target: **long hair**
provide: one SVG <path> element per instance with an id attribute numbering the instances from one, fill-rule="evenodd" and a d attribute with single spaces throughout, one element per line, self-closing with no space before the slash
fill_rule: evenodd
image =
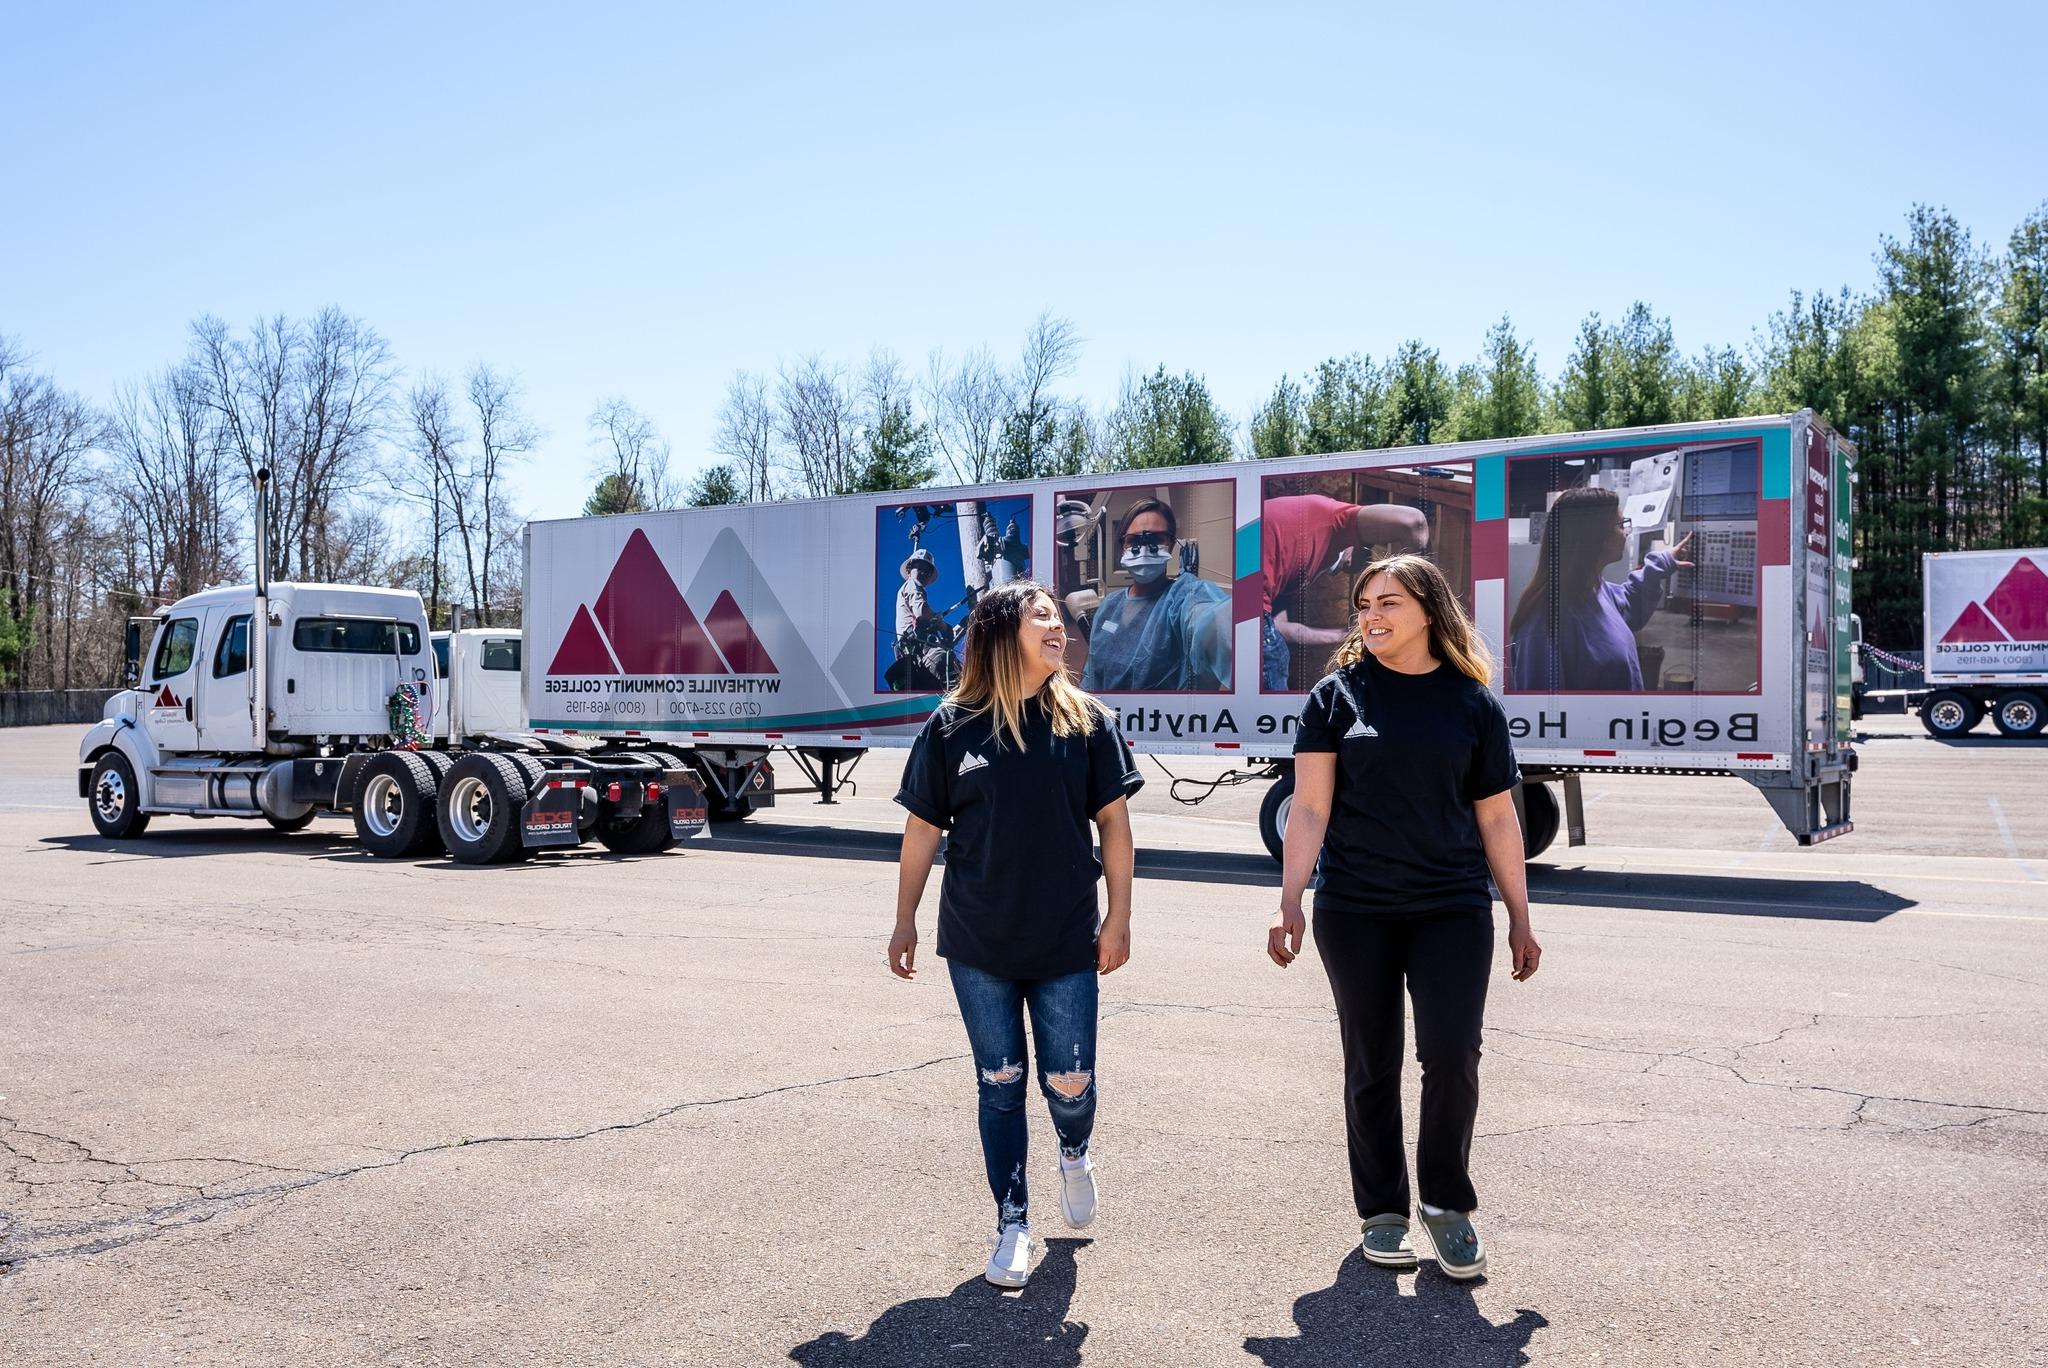
<path id="1" fill-rule="evenodd" d="M 999 738 L 1006 735 L 1021 749 L 1026 749 L 1022 726 L 1024 664 L 1018 638 L 1027 613 L 1037 596 L 1052 597 L 1045 587 L 1031 580 L 1016 580 L 982 593 L 967 620 L 963 668 L 947 700 L 961 710 L 956 726 L 971 717 L 988 715 Z M 1055 670 L 1033 695 L 1050 717 L 1053 733 L 1062 737 L 1090 734 L 1103 716 L 1103 705 L 1079 688 L 1064 668 Z"/>
<path id="2" fill-rule="evenodd" d="M 1421 607 L 1428 619 L 1429 646 L 1433 655 L 1484 686 L 1492 682 L 1493 658 L 1439 567 L 1421 555 L 1406 553 L 1385 557 L 1366 566 L 1353 580 L 1350 599 L 1356 611 L 1367 584 L 1379 574 L 1391 575 Z M 1352 627 L 1330 662 L 1333 670 L 1358 662 L 1365 654 L 1363 631 L 1354 616 Z"/>
<path id="3" fill-rule="evenodd" d="M 1599 486 L 1577 486 L 1559 493 L 1546 519 L 1536 572 L 1515 606 L 1509 625 L 1511 635 L 1531 615 L 1548 610 L 1553 604 L 1583 600 L 1596 592 L 1606 560 L 1602 558 L 1621 507 L 1619 494 Z"/>

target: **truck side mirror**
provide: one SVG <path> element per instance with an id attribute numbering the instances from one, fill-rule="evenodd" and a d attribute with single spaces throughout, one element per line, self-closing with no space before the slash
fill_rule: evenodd
<path id="1" fill-rule="evenodd" d="M 154 618 L 129 618 L 125 624 L 124 641 L 124 680 L 126 688 L 140 687 L 141 677 L 140 665 L 145 641 L 144 629 L 154 627 Z"/>

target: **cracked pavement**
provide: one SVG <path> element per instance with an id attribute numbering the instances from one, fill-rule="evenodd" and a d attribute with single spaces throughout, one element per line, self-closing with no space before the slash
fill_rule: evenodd
<path id="1" fill-rule="evenodd" d="M 1534 882 L 1546 968 L 1529 985 L 1493 984 L 1474 1163 L 1493 1275 L 1464 1289 L 1434 1273 L 1378 1277 L 1352 1257 L 1333 1012 L 1313 956 L 1283 974 L 1259 954 L 1276 881 L 1251 824 L 1256 784 L 1183 809 L 1154 781 L 1136 804 L 1140 859 L 1134 962 L 1104 983 L 1098 1144 L 1105 1212 L 1081 1241 L 1067 1241 L 1040 1179 L 1039 1235 L 1061 1239 L 1024 1295 L 998 1298 L 977 1282 L 988 1215 L 974 1135 L 972 1068 L 925 914 L 920 978 L 899 984 L 881 966 L 894 877 L 888 752 L 863 764 L 861 794 L 830 810 L 793 796 L 772 819 L 654 859 L 580 855 L 490 871 L 365 860 L 335 820 L 296 835 L 168 818 L 120 851 L 96 839 L 69 786 L 74 728 L 0 732 L 0 1341 L 11 1364 L 982 1363 L 1053 1364 L 2048 1362 L 2048 796 L 2039 780 L 2048 747 L 1939 746 L 1892 722 L 1865 746 L 1855 834 L 1818 851 L 1794 851 L 1740 782 L 1623 777 L 1588 784 L 1590 847 L 1556 851 Z M 1034 1109 L 1034 1164 L 1050 1167 L 1048 1132 Z M 1975 813 L 1996 797 L 2013 841 Z"/>

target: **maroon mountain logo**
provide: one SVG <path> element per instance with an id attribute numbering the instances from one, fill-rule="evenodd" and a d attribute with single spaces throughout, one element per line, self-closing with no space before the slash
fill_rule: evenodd
<path id="1" fill-rule="evenodd" d="M 174 694 L 167 683 L 153 702 L 152 707 L 156 709 L 178 709 L 183 707 L 182 703 Z"/>
<path id="2" fill-rule="evenodd" d="M 701 621 L 691 610 L 643 530 L 633 530 L 594 606 L 580 604 L 547 673 L 551 675 L 708 675 L 780 673 L 730 592 L 722 589 Z"/>
<path id="3" fill-rule="evenodd" d="M 2048 576 L 2029 557 L 2021 557 L 1988 596 L 1968 604 L 1938 644 L 2029 642 L 2048 640 Z"/>

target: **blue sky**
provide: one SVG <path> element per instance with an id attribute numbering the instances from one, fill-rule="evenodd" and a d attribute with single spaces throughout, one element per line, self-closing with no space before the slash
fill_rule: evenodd
<path id="1" fill-rule="evenodd" d="M 703 464 L 729 376 L 812 351 L 856 363 L 878 345 L 920 370 L 930 347 L 989 344 L 1007 356 L 1041 309 L 1071 317 L 1086 345 L 1068 391 L 1105 405 L 1127 367 L 1196 370 L 1240 419 L 1281 374 L 1354 349 L 1383 354 L 1413 335 L 1464 361 L 1506 311 L 1553 374 L 1587 310 L 1617 315 L 1639 296 L 1672 317 L 1682 348 L 1743 342 L 1792 289 L 1868 284 L 1871 252 L 1916 199 L 1945 205 L 1993 247 L 2048 193 L 2037 62 L 2048 43 L 2048 5 L 1779 5 L 1081 6 L 796 5 L 607 7 L 599 18 L 544 6 L 15 6 L 0 51 L 9 204 L 0 215 L 0 325 L 66 385 L 98 400 L 178 356 L 189 320 L 210 311 L 235 324 L 337 304 L 381 330 L 409 370 L 455 374 L 479 359 L 519 374 L 548 443 L 516 482 L 524 512 L 572 514 L 588 489 L 585 417 L 600 399 L 619 394 L 655 417 L 686 469 Z"/>

